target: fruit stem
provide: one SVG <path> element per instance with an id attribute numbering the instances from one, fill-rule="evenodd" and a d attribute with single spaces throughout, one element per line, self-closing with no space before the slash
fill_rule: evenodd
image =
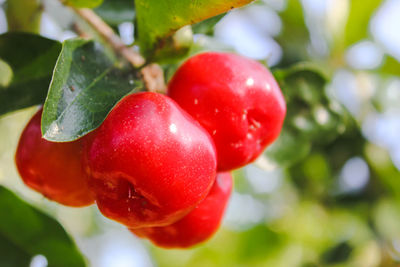
<path id="1" fill-rule="evenodd" d="M 72 8 L 75 12 L 78 15 L 92 27 L 92 28 L 96 30 L 105 41 L 110 44 L 114 51 L 123 57 L 136 68 L 141 67 L 145 63 L 145 59 L 137 52 L 130 48 L 125 45 L 117 34 L 114 33 L 113 29 L 109 26 L 94 12 L 91 9 L 83 8 L 82 9 Z"/>
<path id="2" fill-rule="evenodd" d="M 165 94 L 167 89 L 166 88 L 163 71 L 161 67 L 157 64 L 153 63 L 146 66 L 141 69 L 140 73 L 144 82 L 144 84 L 148 91 L 152 92 L 156 92 Z"/>

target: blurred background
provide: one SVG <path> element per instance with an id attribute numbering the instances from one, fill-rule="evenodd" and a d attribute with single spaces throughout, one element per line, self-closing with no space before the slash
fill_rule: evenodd
<path id="1" fill-rule="evenodd" d="M 118 224 L 103 217 L 95 206 L 78 209 L 65 207 L 49 201 L 23 185 L 15 168 L 13 158 L 19 134 L 37 108 L 31 108 L 0 117 L 0 182 L 24 199 L 57 219 L 73 237 L 77 244 L 92 266 L 101 267 L 166 266 L 353 266 L 398 266 L 400 259 L 400 13 L 400 0 L 263 0 L 181 30 L 176 35 L 184 39 L 193 37 L 194 43 L 189 46 L 184 57 L 202 50 L 235 51 L 270 66 L 280 83 L 287 102 L 288 112 L 281 135 L 255 163 L 234 172 L 234 190 L 221 228 L 211 240 L 190 250 L 166 250 L 155 247 L 150 242 L 138 239 Z M 42 0 L 43 11 L 40 22 L 40 34 L 51 39 L 64 40 L 76 36 L 73 25 L 74 14 L 54 0 Z M 107 0 L 95 11 L 118 32 L 126 44 L 134 44 L 134 7 L 131 0 Z M 9 26 L 4 11 L 11 6 L 4 0 L 0 0 L 0 33 L 6 32 Z M 167 80 L 184 58 L 166 61 L 163 65 Z M 31 267 L 47 266 L 46 258 L 39 255 L 32 259 Z M 110 11 L 110 5 L 125 10 L 118 18 Z"/>

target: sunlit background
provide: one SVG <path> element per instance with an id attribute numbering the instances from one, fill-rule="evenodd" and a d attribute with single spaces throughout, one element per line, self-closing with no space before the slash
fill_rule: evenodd
<path id="1" fill-rule="evenodd" d="M 281 137 L 257 162 L 235 172 L 235 190 L 232 196 L 221 228 L 213 238 L 204 244 L 188 250 L 164 250 L 135 237 L 122 226 L 103 217 L 95 206 L 78 209 L 64 207 L 49 201 L 23 185 L 15 169 L 13 158 L 20 131 L 37 108 L 26 109 L 0 118 L 0 183 L 11 189 L 24 199 L 57 218 L 71 235 L 93 267 L 199 266 L 398 266 L 400 259 L 400 17 L 400 0 L 354 0 L 264 0 L 228 13 L 216 25 L 213 33 L 194 33 L 194 51 L 205 49 L 235 51 L 269 65 L 272 69 L 285 68 L 297 62 L 311 62 L 323 70 L 329 82 L 323 87 L 300 86 L 296 88 L 289 84 L 281 89 L 287 98 L 289 111 Z M 54 0 L 43 0 L 45 11 L 42 16 L 40 32 L 43 36 L 61 41 L 76 36 L 70 25 L 75 16 Z M 127 45 L 133 42 L 134 23 L 125 22 L 113 25 Z M 46 258 L 40 255 L 32 258 L 31 267 L 47 266 Z M 8 31 L 4 12 L 0 7 L 0 34 Z M 134 16 L 127 11 L 126 17 Z"/>

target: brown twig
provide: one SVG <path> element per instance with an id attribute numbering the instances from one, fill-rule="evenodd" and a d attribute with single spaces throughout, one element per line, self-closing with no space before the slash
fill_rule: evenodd
<path id="1" fill-rule="evenodd" d="M 138 53 L 124 44 L 118 35 L 116 35 L 112 29 L 96 14 L 92 10 L 88 9 L 79 9 L 73 8 L 76 13 L 84 20 L 94 29 L 95 29 L 106 42 L 111 45 L 115 52 L 119 54 L 129 62 L 136 68 L 142 67 L 145 63 L 145 59 Z M 166 87 L 164 79 L 163 71 L 159 65 L 153 63 L 143 67 L 140 71 L 141 77 L 147 90 L 153 92 L 166 93 Z M 80 32 L 79 27 L 77 31 L 84 35 L 85 33 Z"/>
<path id="2" fill-rule="evenodd" d="M 129 62 L 136 68 L 141 67 L 145 63 L 145 59 L 138 53 L 131 48 L 127 47 L 122 41 L 119 36 L 115 34 L 113 30 L 96 14 L 90 9 L 85 9 L 87 8 L 81 9 L 73 8 L 76 13 L 92 27 L 99 33 L 101 37 L 105 39 L 105 41 L 111 45 L 115 52 L 119 54 Z"/>
<path id="3" fill-rule="evenodd" d="M 72 24 L 71 27 L 72 28 L 74 32 L 76 32 L 79 36 L 80 37 L 84 39 L 89 39 L 90 37 L 90 36 L 87 32 L 83 30 L 79 24 L 75 22 L 75 23 Z"/>

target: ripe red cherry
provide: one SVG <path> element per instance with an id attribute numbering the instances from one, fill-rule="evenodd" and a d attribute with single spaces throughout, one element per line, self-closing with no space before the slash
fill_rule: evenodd
<path id="1" fill-rule="evenodd" d="M 166 248 L 184 248 L 193 246 L 210 238 L 217 230 L 220 224 L 232 190 L 232 177 L 230 173 L 219 173 L 216 178 L 216 180 L 210 192 L 204 200 L 192 211 L 180 220 L 170 225 L 162 227 L 154 227 L 134 229 L 130 230 L 139 237 L 147 238 L 157 245 Z"/>
<path id="2" fill-rule="evenodd" d="M 208 193 L 215 179 L 216 169 L 216 161 L 215 148 L 212 140 L 208 133 L 189 115 L 184 111 L 170 98 L 160 94 L 147 92 L 129 95 L 122 99 L 110 113 L 100 127 L 94 132 L 85 152 L 85 165 L 90 178 L 90 185 L 96 196 L 96 202 L 100 210 L 105 216 L 120 222 L 132 228 L 168 225 L 180 219 L 196 206 Z"/>
<path id="3" fill-rule="evenodd" d="M 276 139 L 280 132 L 286 112 L 285 102 L 279 87 L 269 70 L 257 62 L 234 54 L 209 52 L 194 56 L 184 63 L 175 73 L 168 85 L 168 95 L 176 101 L 179 105 L 196 119 L 211 134 L 216 146 L 219 171 L 231 170 L 242 166 L 254 160 L 261 154 L 265 147 Z"/>
<path id="4" fill-rule="evenodd" d="M 17 168 L 25 184 L 52 200 L 68 206 L 85 206 L 94 203 L 94 197 L 88 187 L 85 175 L 81 165 L 81 160 L 83 144 L 82 139 L 76 141 L 65 143 L 56 143 L 47 141 L 42 137 L 40 125 L 41 121 L 42 109 L 40 109 L 31 119 L 25 128 L 20 138 L 15 158 Z"/>

